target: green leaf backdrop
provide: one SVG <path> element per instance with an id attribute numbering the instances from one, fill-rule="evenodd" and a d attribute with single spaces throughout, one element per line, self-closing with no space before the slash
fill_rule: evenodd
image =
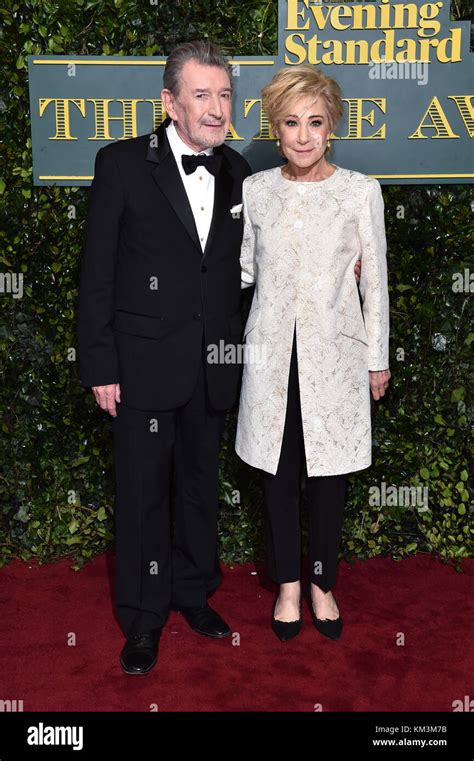
<path id="1" fill-rule="evenodd" d="M 167 55 L 176 43 L 197 38 L 212 38 L 228 55 L 275 55 L 277 46 L 277 2 L 237 0 L 167 0 L 156 5 L 128 0 L 92 0 L 4 2 L 1 9 L 0 53 L 3 71 L 0 96 L 1 178 L 0 271 L 24 273 L 24 294 L 22 300 L 0 293 L 2 316 L 0 327 L 1 421 L 0 520 L 0 565 L 15 557 L 45 562 L 68 555 L 76 569 L 113 542 L 113 466 L 111 450 L 111 422 L 78 382 L 78 364 L 74 357 L 78 275 L 88 192 L 87 188 L 33 187 L 26 56 L 30 54 L 119 55 Z M 453 274 L 465 272 L 472 243 L 472 189 L 468 186 L 384 186 L 391 303 L 391 390 L 385 398 L 374 405 L 374 466 L 350 477 L 342 553 L 348 559 L 387 555 L 397 558 L 419 552 L 432 553 L 460 568 L 460 559 L 472 552 L 472 453 L 469 436 L 472 419 L 472 293 L 453 291 Z M 228 416 L 221 460 L 221 492 L 220 545 L 222 559 L 228 563 L 260 559 L 262 555 L 260 475 L 239 460 L 233 451 L 236 411 Z M 408 504 L 373 504 L 371 488 L 382 487 L 428 487 L 428 510 Z M 453 18 L 467 18 L 468 3 L 454 2 Z"/>

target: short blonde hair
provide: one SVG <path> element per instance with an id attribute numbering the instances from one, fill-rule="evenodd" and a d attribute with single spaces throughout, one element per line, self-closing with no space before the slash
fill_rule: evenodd
<path id="1" fill-rule="evenodd" d="M 330 132 L 333 132 L 343 114 L 343 107 L 341 89 L 337 82 L 309 64 L 301 64 L 295 66 L 285 67 L 276 72 L 272 79 L 262 90 L 262 107 L 269 119 L 272 132 L 275 133 L 278 123 L 282 118 L 290 103 L 301 97 L 311 97 L 316 101 L 319 97 L 323 97 L 328 115 Z"/>

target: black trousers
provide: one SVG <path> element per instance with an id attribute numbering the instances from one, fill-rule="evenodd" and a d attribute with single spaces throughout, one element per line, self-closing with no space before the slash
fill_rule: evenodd
<path id="1" fill-rule="evenodd" d="M 113 425 L 116 497 L 115 501 L 116 575 L 115 601 L 118 620 L 125 636 L 164 625 L 171 606 L 202 606 L 222 580 L 217 551 L 217 530 L 219 449 L 226 413 L 210 409 L 206 385 L 204 343 L 202 359 L 192 397 L 182 407 L 167 411 L 140 411 L 118 403 Z M 174 522 L 172 518 L 171 492 L 175 475 Z"/>
<path id="2" fill-rule="evenodd" d="M 308 477 L 306 467 L 298 377 L 296 333 L 295 329 L 291 358 L 286 416 L 281 452 L 276 475 L 264 472 L 264 505 L 267 573 L 273 581 L 279 584 L 301 580 L 301 548 L 300 489 L 303 471 L 309 512 L 309 557 L 311 581 L 327 593 L 335 585 L 347 481 L 347 474 L 315 477 Z"/>

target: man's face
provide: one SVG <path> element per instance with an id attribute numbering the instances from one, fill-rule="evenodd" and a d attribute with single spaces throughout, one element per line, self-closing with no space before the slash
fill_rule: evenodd
<path id="1" fill-rule="evenodd" d="M 204 65 L 192 58 L 183 65 L 179 92 L 176 96 L 166 89 L 162 89 L 161 96 L 167 113 L 173 119 L 177 131 L 183 141 L 196 153 L 204 149 L 221 145 L 224 141 L 228 131 L 231 119 L 232 99 L 230 80 L 226 70 L 220 67 Z"/>

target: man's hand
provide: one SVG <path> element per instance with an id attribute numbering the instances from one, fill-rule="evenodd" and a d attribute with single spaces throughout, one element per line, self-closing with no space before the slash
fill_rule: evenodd
<path id="1" fill-rule="evenodd" d="M 108 411 L 111 416 L 116 417 L 116 402 L 120 402 L 120 384 L 112 384 L 108 385 L 91 387 L 96 400 L 101 409 Z"/>
<path id="2" fill-rule="evenodd" d="M 369 371 L 369 376 L 370 386 L 374 400 L 378 400 L 385 395 L 385 391 L 388 386 L 391 375 L 390 369 L 380 371 Z"/>
<path id="3" fill-rule="evenodd" d="M 354 267 L 354 272 L 357 284 L 358 284 L 360 280 L 361 268 L 361 260 L 357 260 Z"/>

